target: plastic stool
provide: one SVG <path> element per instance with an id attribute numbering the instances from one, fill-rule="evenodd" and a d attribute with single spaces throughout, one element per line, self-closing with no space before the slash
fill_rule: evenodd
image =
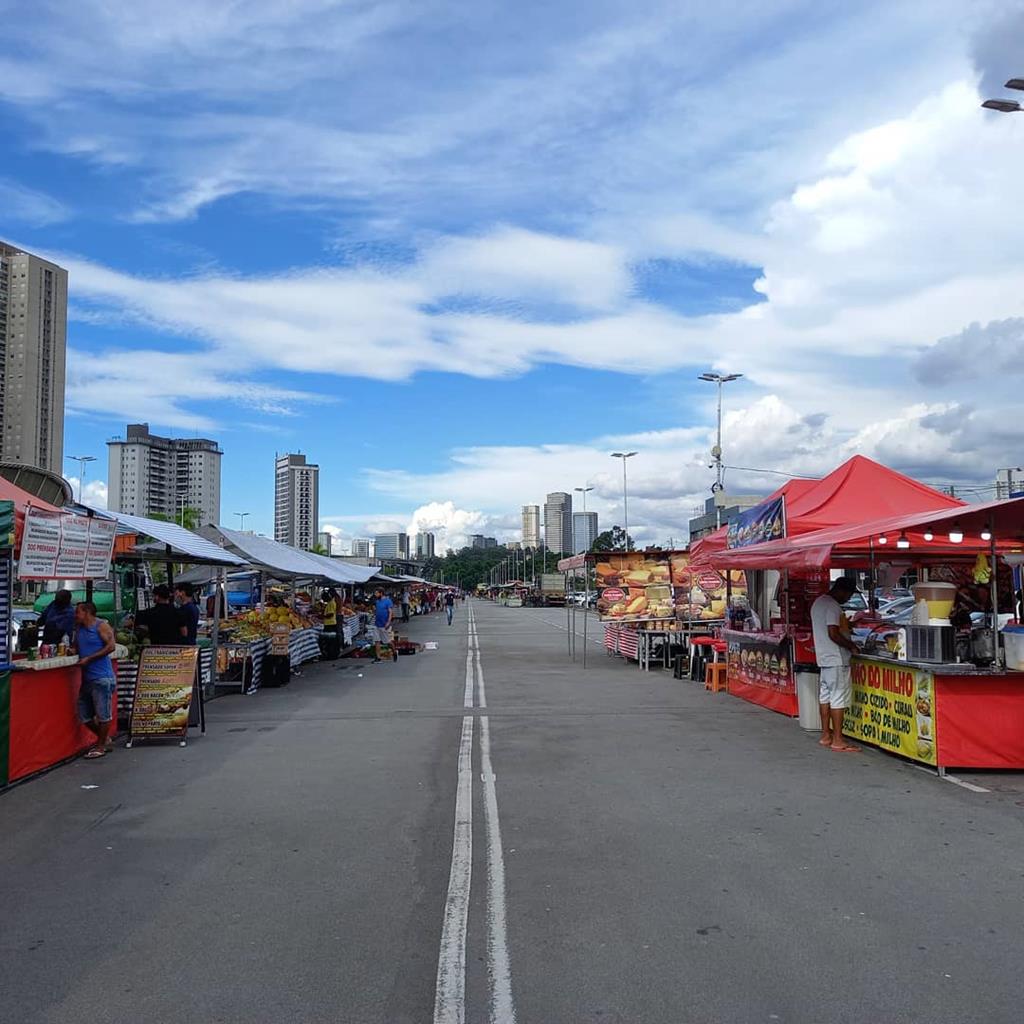
<path id="1" fill-rule="evenodd" d="M 696 682 L 704 678 L 704 669 L 709 659 L 707 648 L 715 642 L 711 636 L 698 636 L 690 638 L 690 666 L 691 670 L 690 679 Z"/>
<path id="2" fill-rule="evenodd" d="M 707 664 L 705 671 L 705 689 L 714 692 L 727 691 L 727 666 L 725 662 L 714 662 Z"/>

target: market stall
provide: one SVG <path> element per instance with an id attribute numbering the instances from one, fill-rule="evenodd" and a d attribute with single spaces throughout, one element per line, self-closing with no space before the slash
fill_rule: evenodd
<path id="1" fill-rule="evenodd" d="M 922 617 L 916 624 L 882 633 L 868 629 L 858 640 L 863 651 L 852 663 L 853 703 L 845 716 L 844 732 L 855 739 L 936 767 L 1024 768 L 1024 673 L 1004 667 L 998 630 L 999 614 L 1012 608 L 1005 557 L 1017 557 L 1024 542 L 1024 499 L 967 506 L 936 492 L 938 507 L 854 522 L 719 552 L 713 556 L 716 565 L 732 569 L 772 569 L 790 578 L 815 580 L 818 591 L 827 584 L 830 571 L 867 571 L 872 579 L 887 570 L 916 573 L 919 591 L 933 600 L 920 600 Z M 986 622 L 966 630 L 967 647 L 961 647 L 949 618 L 951 601 L 934 600 L 935 581 L 944 582 L 946 591 L 956 591 L 955 578 L 991 589 L 991 609 Z M 809 633 L 806 609 L 791 601 L 783 589 L 782 604 L 792 607 L 772 623 L 771 638 L 793 642 L 799 628 Z M 757 695 L 750 694 L 751 681 L 742 675 L 750 656 L 735 669 L 731 658 L 728 682 L 730 693 L 773 707 L 764 697 L 772 685 L 770 679 L 756 678 Z M 813 641 L 788 653 L 789 665 L 813 658 Z M 755 662 L 755 670 L 763 674 L 763 657 Z M 922 485 L 916 485 L 923 500 L 929 500 Z M 975 644 L 977 632 L 988 645 Z"/>
<path id="2" fill-rule="evenodd" d="M 80 681 L 77 656 L 67 654 L 70 637 L 62 637 L 59 644 L 38 644 L 36 636 L 25 636 L 25 650 L 9 650 L 12 585 L 16 575 L 19 580 L 96 580 L 109 575 L 114 537 L 113 522 L 64 512 L 32 496 L 0 478 L 0 580 L 4 665 L 0 686 L 0 785 L 7 785 L 48 768 L 83 751 L 95 742 L 95 735 L 80 724 L 76 710 Z"/>

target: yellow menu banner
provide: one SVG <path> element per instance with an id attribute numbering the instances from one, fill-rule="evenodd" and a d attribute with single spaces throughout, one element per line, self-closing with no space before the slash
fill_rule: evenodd
<path id="1" fill-rule="evenodd" d="M 925 764 L 936 766 L 935 704 L 934 675 L 930 672 L 887 660 L 853 657 L 851 667 L 853 694 L 852 706 L 845 713 L 843 733 L 853 738 Z"/>

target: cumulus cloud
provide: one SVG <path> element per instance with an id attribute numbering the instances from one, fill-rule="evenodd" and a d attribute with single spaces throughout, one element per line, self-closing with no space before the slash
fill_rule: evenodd
<path id="1" fill-rule="evenodd" d="M 108 493 L 107 482 L 100 480 L 91 480 L 87 479 L 81 491 L 81 501 L 85 504 L 96 508 L 107 509 Z M 79 500 L 80 479 L 76 476 L 66 478 L 71 487 L 75 499 Z"/>

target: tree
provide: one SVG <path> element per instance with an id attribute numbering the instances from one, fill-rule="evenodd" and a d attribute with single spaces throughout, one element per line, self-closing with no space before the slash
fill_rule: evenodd
<path id="1" fill-rule="evenodd" d="M 148 517 L 155 520 L 177 524 L 188 530 L 195 531 L 201 525 L 202 513 L 200 509 L 188 507 L 184 507 L 174 516 L 167 515 L 162 513 L 153 513 Z"/>
<path id="2" fill-rule="evenodd" d="M 619 525 L 614 525 L 611 529 L 603 532 L 597 537 L 593 545 L 593 550 L 600 551 L 626 550 L 633 548 L 633 540 Z"/>
<path id="3" fill-rule="evenodd" d="M 322 544 L 316 544 L 309 550 L 313 553 L 319 555 L 329 556 L 329 552 Z"/>

